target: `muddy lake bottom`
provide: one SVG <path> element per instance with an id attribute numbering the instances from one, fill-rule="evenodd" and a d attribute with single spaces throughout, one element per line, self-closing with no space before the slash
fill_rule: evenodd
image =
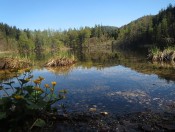
<path id="1" fill-rule="evenodd" d="M 105 115 L 98 113 L 77 113 L 62 115 L 58 117 L 58 121 L 56 121 L 55 126 L 56 127 L 48 129 L 50 128 L 45 129 L 45 131 L 66 132 L 70 132 L 83 131 L 81 132 L 87 131 L 91 132 L 101 131 L 105 132 L 109 131 L 124 132 L 128 132 L 133 131 L 131 132 L 144 131 L 149 131 L 147 132 L 157 131 L 161 132 L 168 131 L 174 131 L 175 129 L 175 114 L 169 113 L 155 113 L 150 111 L 146 111 L 144 112 L 140 112 L 127 114 L 120 116 L 116 115 L 111 116 L 109 113 L 109 115 Z"/>

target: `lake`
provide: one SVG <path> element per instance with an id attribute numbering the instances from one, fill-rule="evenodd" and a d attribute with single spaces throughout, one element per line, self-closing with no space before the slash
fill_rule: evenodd
<path id="1" fill-rule="evenodd" d="M 149 62 L 146 58 L 145 54 L 140 54 L 132 52 L 123 53 L 118 51 L 108 51 L 84 52 L 81 54 L 77 54 L 75 53 L 79 61 L 74 65 L 69 67 L 53 68 L 48 68 L 36 67 L 31 71 L 35 78 L 41 76 L 45 78 L 44 83 L 50 84 L 50 82 L 57 81 L 56 90 L 65 89 L 69 92 L 68 93 L 63 101 L 57 103 L 54 105 L 59 107 L 60 103 L 64 103 L 68 111 L 71 112 L 87 111 L 91 108 L 95 108 L 99 111 L 105 111 L 116 114 L 124 114 L 128 113 L 148 110 L 159 111 L 172 111 L 171 107 L 175 102 L 175 69 L 174 64 L 166 64 L 164 63 L 160 64 Z"/>

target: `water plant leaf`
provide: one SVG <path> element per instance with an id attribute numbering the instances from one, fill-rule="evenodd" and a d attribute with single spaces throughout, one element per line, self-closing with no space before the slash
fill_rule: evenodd
<path id="1" fill-rule="evenodd" d="M 47 123 L 43 120 L 39 118 L 39 119 L 36 120 L 32 126 L 33 129 L 33 126 L 42 127 L 44 127 L 46 124 Z"/>
<path id="2" fill-rule="evenodd" d="M 3 90 L 3 86 L 0 86 L 0 90 Z"/>
<path id="3" fill-rule="evenodd" d="M 32 86 L 28 85 L 30 86 L 25 86 L 23 89 L 25 90 L 30 94 L 34 91 L 33 86 Z"/>
<path id="4" fill-rule="evenodd" d="M 4 104 L 3 103 L 3 100 L 1 98 L 0 100 L 0 105 Z"/>
<path id="5" fill-rule="evenodd" d="M 30 94 L 30 95 L 34 97 L 37 96 L 41 95 L 43 92 L 39 91 L 35 91 Z"/>
<path id="6" fill-rule="evenodd" d="M 12 88 L 5 88 L 7 90 Z"/>
<path id="7" fill-rule="evenodd" d="M 28 105 L 26 105 L 28 109 L 32 110 L 36 109 L 35 110 L 42 108 L 41 107 L 33 103 L 32 103 Z"/>
<path id="8" fill-rule="evenodd" d="M 41 99 L 38 99 L 36 104 L 35 102 L 34 104 L 34 98 L 33 101 L 29 100 L 30 99 L 25 99 L 28 105 L 26 105 L 28 109 L 32 109 L 30 110 L 37 109 L 41 109 L 45 107 L 46 103 L 46 102 Z"/>
<path id="9" fill-rule="evenodd" d="M 7 105 L 7 106 L 11 104 L 11 99 L 8 97 L 4 97 L 2 98 L 1 98 L 0 102 L 3 104 Z"/>
<path id="10" fill-rule="evenodd" d="M 8 83 L 3 83 L 3 84 L 11 86 L 11 84 L 15 83 L 16 82 L 12 81 Z"/>
<path id="11" fill-rule="evenodd" d="M 52 104 L 62 99 L 54 93 L 54 87 L 56 84 L 56 82 L 52 83 L 53 87 L 52 86 L 53 91 L 46 89 L 46 90 L 39 87 L 41 83 L 41 81 L 45 78 L 39 77 L 40 78 L 36 80 L 36 82 L 34 86 L 30 79 L 34 76 L 30 76 L 27 72 L 23 74 L 24 77 L 22 78 L 29 77 L 25 79 L 19 79 L 20 75 L 16 75 L 18 81 L 11 81 L 3 83 L 4 82 L 0 81 L 0 90 L 3 90 L 4 94 L 0 98 L 0 120 L 2 119 L 9 120 L 12 124 L 9 126 L 15 126 L 17 121 L 22 122 L 26 122 L 23 124 L 28 124 L 26 127 L 30 127 L 29 126 L 28 122 L 29 122 L 33 120 L 32 126 L 28 129 L 32 129 L 34 127 L 44 127 L 46 124 L 45 120 L 43 120 L 45 116 L 48 112 L 57 112 L 57 109 L 52 108 Z M 8 131 L 13 131 L 13 128 L 16 129 L 15 127 L 11 128 L 9 127 Z M 11 93 L 9 95 L 7 91 L 7 89 L 12 89 L 12 91 L 8 91 Z M 60 94 L 60 95 L 64 95 L 65 91 L 63 90 Z M 14 83 L 17 82 L 18 85 L 13 86 L 13 82 Z M 50 87 L 46 85 L 45 89 Z M 29 80 L 32 83 L 28 84 Z M 28 119 L 28 117 L 30 117 L 33 119 Z"/>
<path id="12" fill-rule="evenodd" d="M 57 95 L 56 94 L 52 94 L 52 98 L 55 99 L 57 99 Z"/>
<path id="13" fill-rule="evenodd" d="M 22 84 L 24 84 L 28 83 L 28 80 L 22 79 L 18 79 L 20 80 Z"/>
<path id="14" fill-rule="evenodd" d="M 6 112 L 0 112 L 0 119 L 6 118 Z"/>

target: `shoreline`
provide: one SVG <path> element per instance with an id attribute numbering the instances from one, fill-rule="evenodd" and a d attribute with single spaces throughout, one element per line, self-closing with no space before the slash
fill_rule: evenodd
<path id="1" fill-rule="evenodd" d="M 58 118 L 58 122 L 57 120 L 53 129 L 55 131 L 68 131 L 72 132 L 77 131 L 117 131 L 121 132 L 138 131 L 174 131 L 175 129 L 175 113 L 170 113 L 166 112 L 160 113 L 155 113 L 151 111 L 146 111 L 144 112 L 137 112 L 121 115 L 117 115 L 111 116 L 110 114 L 108 115 L 103 115 L 99 113 L 94 112 L 80 113 L 76 113 L 61 115 Z"/>

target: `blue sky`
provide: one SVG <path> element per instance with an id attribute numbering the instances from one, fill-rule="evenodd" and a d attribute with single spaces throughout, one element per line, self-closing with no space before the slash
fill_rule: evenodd
<path id="1" fill-rule="evenodd" d="M 165 9 L 169 4 L 175 5 L 175 0 L 0 0 L 0 22 L 6 23 L 12 26 L 15 26 L 22 29 L 28 28 L 32 30 L 37 29 L 41 29 L 41 30 L 50 28 L 51 29 L 62 29 L 62 30 L 70 28 L 77 28 L 87 26 L 93 27 L 96 24 L 115 26 L 119 27 L 128 23 L 131 21 L 136 19 L 144 15 L 150 15 L 150 14 L 154 15 L 158 13 L 161 9 Z"/>

